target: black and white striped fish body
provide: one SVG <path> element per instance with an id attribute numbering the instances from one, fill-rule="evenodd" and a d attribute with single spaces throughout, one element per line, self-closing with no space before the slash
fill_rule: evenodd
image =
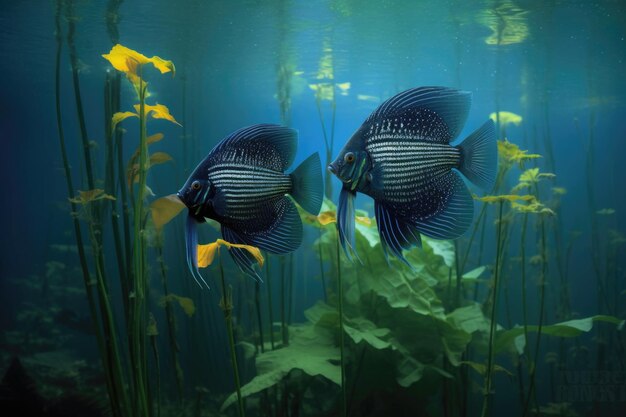
<path id="1" fill-rule="evenodd" d="M 195 249 L 197 245 L 196 225 L 208 217 L 220 222 L 223 238 L 228 242 L 250 245 L 275 254 L 289 253 L 297 249 L 302 241 L 302 226 L 298 212 L 289 195 L 306 210 L 314 214 L 319 212 L 323 197 L 321 166 L 318 153 L 313 154 L 290 174 L 284 173 L 293 163 L 297 145 L 297 131 L 282 126 L 263 124 L 238 130 L 220 142 L 196 168 L 178 194 L 189 210 L 187 226 L 187 252 L 188 264 L 195 278 L 199 279 Z M 253 267 L 254 261 L 248 252 L 232 247 L 229 252 L 240 268 L 253 277 L 259 278 Z"/>
<path id="2" fill-rule="evenodd" d="M 359 191 L 375 199 L 375 215 L 383 249 L 406 262 L 401 251 L 421 243 L 420 234 L 441 239 L 454 239 L 465 233 L 473 218 L 473 200 L 457 169 L 479 187 L 490 188 L 495 178 L 497 155 L 493 123 L 489 121 L 457 146 L 450 145 L 460 132 L 467 118 L 471 100 L 470 93 L 442 87 L 422 87 L 403 92 L 382 103 L 368 118 L 348 142 L 337 158 L 329 167 L 344 183 L 338 207 L 337 225 L 344 249 L 354 248 L 354 196 Z"/>

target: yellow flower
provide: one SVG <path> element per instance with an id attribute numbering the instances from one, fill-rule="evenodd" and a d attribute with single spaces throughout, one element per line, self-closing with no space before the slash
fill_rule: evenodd
<path id="1" fill-rule="evenodd" d="M 518 212 L 523 213 L 545 214 L 547 215 L 554 216 L 557 214 L 551 209 L 546 207 L 546 206 L 535 199 L 526 204 L 522 204 L 515 202 L 511 202 L 511 207 Z"/>
<path id="2" fill-rule="evenodd" d="M 198 267 L 203 268 L 212 264 L 216 253 L 220 246 L 225 246 L 228 248 L 238 248 L 247 250 L 256 260 L 261 267 L 264 265 L 264 259 L 259 249 L 250 245 L 230 243 L 222 239 L 217 239 L 215 242 L 203 245 L 198 245 L 197 255 L 198 253 Z"/>
<path id="3" fill-rule="evenodd" d="M 82 191 L 78 191 L 79 195 L 78 197 L 70 198 L 69 201 L 73 203 L 85 205 L 94 201 L 101 200 L 101 199 L 116 200 L 113 196 L 104 193 L 104 190 L 100 189 L 91 189 L 93 190 Z"/>
<path id="4" fill-rule="evenodd" d="M 557 175 L 550 173 L 540 173 L 538 168 L 532 168 L 528 169 L 521 174 L 519 178 L 519 183 L 511 190 L 514 192 L 520 189 L 524 188 L 528 188 L 537 183 L 543 178 L 553 179 Z"/>
<path id="5" fill-rule="evenodd" d="M 513 163 L 517 163 L 521 166 L 524 161 L 532 159 L 541 158 L 541 155 L 537 154 L 528 154 L 528 150 L 520 150 L 518 146 L 512 143 L 505 139 L 505 140 L 497 142 L 498 148 L 498 154 L 502 162 L 508 165 Z"/>
<path id="6" fill-rule="evenodd" d="M 109 61 L 114 68 L 126 74 L 133 74 L 138 76 L 137 71 L 139 66 L 150 63 L 151 64 L 162 73 L 170 72 L 175 73 L 175 67 L 172 61 L 165 60 L 157 56 L 150 58 L 136 51 L 116 43 L 108 54 L 103 54 L 102 56 Z"/>
<path id="7" fill-rule="evenodd" d="M 523 119 L 520 115 L 511 112 L 505 111 L 501 111 L 497 113 L 495 112 L 491 113 L 489 117 L 495 122 L 497 122 L 499 116 L 500 125 L 504 125 L 513 124 L 516 126 L 520 125 Z"/>
<path id="8" fill-rule="evenodd" d="M 117 43 L 108 54 L 103 54 L 102 57 L 109 61 L 116 70 L 123 72 L 134 87 L 139 97 L 142 96 L 141 91 L 145 91 L 145 96 L 147 96 L 146 88 L 147 84 L 142 78 L 138 71 L 144 64 L 151 64 L 162 73 L 172 72 L 175 75 L 175 67 L 172 61 L 165 60 L 157 56 L 149 58 L 138 52 Z"/>

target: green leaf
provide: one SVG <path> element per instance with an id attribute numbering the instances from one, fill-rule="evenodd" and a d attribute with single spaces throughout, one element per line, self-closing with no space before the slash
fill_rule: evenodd
<path id="1" fill-rule="evenodd" d="M 438 240 L 427 238 L 422 235 L 422 241 L 432 248 L 434 253 L 442 258 L 447 267 L 452 267 L 455 262 L 455 258 L 454 245 L 451 241 L 445 240 Z"/>
<path id="2" fill-rule="evenodd" d="M 364 341 L 376 349 L 385 349 L 391 346 L 391 343 L 383 339 L 390 334 L 390 329 L 386 328 L 379 328 L 372 322 L 366 319 L 359 317 L 347 320 L 344 324 L 344 330 L 352 339 L 357 344 Z"/>
<path id="3" fill-rule="evenodd" d="M 487 367 L 485 364 L 468 361 L 463 361 L 459 363 L 469 366 L 482 376 L 484 377 L 486 373 Z M 493 366 L 493 370 L 497 372 L 503 372 L 509 375 L 509 376 L 513 376 L 513 374 L 505 368 L 499 365 L 495 364 Z"/>
<path id="4" fill-rule="evenodd" d="M 462 278 L 466 280 L 475 280 L 479 278 L 485 270 L 486 268 L 485 266 L 481 266 L 479 267 L 474 269 L 464 274 L 463 274 Z"/>
<path id="5" fill-rule="evenodd" d="M 404 387 L 408 387 L 422 378 L 425 367 L 422 363 L 410 357 L 406 357 L 398 363 L 397 368 L 398 373 L 396 379 L 399 384 Z"/>
<path id="6" fill-rule="evenodd" d="M 479 305 L 475 303 L 465 307 L 458 308 L 447 316 L 448 320 L 457 328 L 461 329 L 470 334 L 479 331 L 488 332 L 490 329 L 489 322 L 483 314 Z"/>
<path id="7" fill-rule="evenodd" d="M 572 320 L 551 325 L 543 326 L 541 330 L 542 334 L 559 337 L 574 337 L 578 336 L 584 332 L 589 332 L 593 327 L 594 323 L 599 321 L 611 323 L 617 325 L 619 331 L 624 327 L 624 320 L 612 316 L 602 315 L 597 315 L 588 318 Z M 514 347 L 518 354 L 522 355 L 525 347 L 524 327 L 518 326 L 506 331 L 499 333 L 496 339 L 496 352 L 503 351 Z M 540 330 L 538 326 L 533 325 L 527 327 L 528 332 L 536 332 Z"/>
<path id="8" fill-rule="evenodd" d="M 267 351 L 258 355 L 256 361 L 257 375 L 248 383 L 241 388 L 241 396 L 246 397 L 252 395 L 277 384 L 294 369 L 299 369 L 311 376 L 321 376 L 340 386 L 340 369 L 338 364 L 340 357 L 338 348 L 333 345 L 331 337 L 327 332 L 321 332 L 316 330 L 312 324 L 300 325 L 289 326 L 290 342 L 288 346 L 272 351 Z M 236 393 L 232 393 L 224 402 L 221 408 L 222 412 L 237 400 Z"/>

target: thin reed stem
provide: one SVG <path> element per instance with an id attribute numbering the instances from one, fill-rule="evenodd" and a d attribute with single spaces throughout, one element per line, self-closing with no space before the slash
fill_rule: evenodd
<path id="1" fill-rule="evenodd" d="M 239 416 L 244 417 L 245 413 L 241 391 L 236 351 L 232 321 L 232 312 L 233 308 L 232 299 L 232 288 L 227 289 L 225 281 L 223 266 L 220 252 L 218 248 L 218 259 L 219 263 L 222 294 L 220 302 L 220 308 L 222 309 L 227 329 L 229 346 L 234 380 L 237 395 Z"/>
<path id="2" fill-rule="evenodd" d="M 345 361 L 344 338 L 344 329 L 343 300 L 343 288 L 341 270 L 340 245 L 338 233 L 337 235 L 336 248 L 337 270 L 338 303 L 339 325 L 340 360 L 341 376 L 341 388 L 342 398 L 341 402 L 342 406 L 342 416 L 347 417 L 347 389 L 345 381 L 346 381 L 345 372 Z"/>
<path id="3" fill-rule="evenodd" d="M 492 293 L 490 321 L 491 320 L 488 346 L 487 365 L 485 376 L 484 397 L 481 416 L 484 417 L 489 416 L 493 392 L 492 391 L 492 382 L 494 362 L 494 345 L 496 329 L 496 319 L 498 288 L 498 284 L 500 272 L 501 236 L 502 230 L 502 217 L 503 201 L 500 199 L 498 210 L 497 246 L 494 273 L 494 287 Z"/>

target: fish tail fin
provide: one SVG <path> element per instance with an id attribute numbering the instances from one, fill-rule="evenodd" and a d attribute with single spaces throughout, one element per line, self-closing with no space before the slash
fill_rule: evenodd
<path id="1" fill-rule="evenodd" d="M 323 200 L 323 183 L 320 158 L 317 152 L 310 156 L 297 167 L 290 175 L 292 182 L 292 187 L 291 194 L 295 200 L 303 209 L 312 214 L 317 215 L 320 211 Z"/>
<path id="2" fill-rule="evenodd" d="M 489 120 L 470 135 L 461 143 L 457 147 L 461 153 L 459 169 L 471 182 L 485 190 L 490 190 L 493 186 L 495 181 L 497 165 L 497 151 L 495 129 L 493 120 Z"/>

